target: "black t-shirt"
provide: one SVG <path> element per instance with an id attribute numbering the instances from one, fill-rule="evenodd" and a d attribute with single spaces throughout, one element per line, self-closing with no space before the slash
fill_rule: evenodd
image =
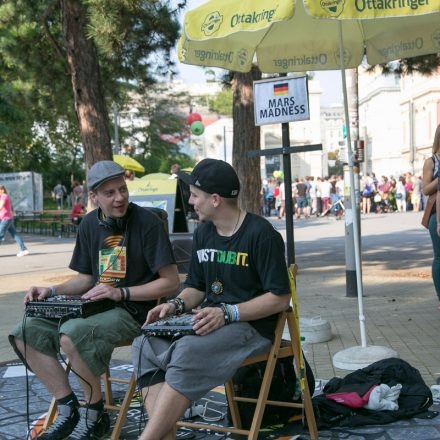
<path id="1" fill-rule="evenodd" d="M 205 292 L 206 298 L 205 306 L 214 306 L 221 303 L 236 304 L 241 303 L 268 292 L 278 295 L 289 294 L 290 290 L 285 259 L 285 249 L 282 237 L 267 220 L 251 213 L 247 213 L 242 225 L 231 237 L 223 237 L 217 234 L 215 226 L 210 222 L 201 224 L 194 232 L 191 264 L 185 285 Z M 259 320 L 250 322 L 262 336 L 272 339 L 276 323 L 277 315 L 273 315 Z M 211 292 L 211 284 L 217 280 L 223 284 L 223 292 L 217 295 Z"/>
<path id="2" fill-rule="evenodd" d="M 307 188 L 304 183 L 298 183 L 296 187 L 297 189 L 298 197 L 306 197 L 307 193 Z"/>
<path id="3" fill-rule="evenodd" d="M 163 267 L 175 263 L 171 245 L 162 222 L 157 215 L 135 204 L 131 204 L 126 225 L 122 230 L 109 228 L 99 224 L 97 209 L 85 216 L 80 225 L 72 258 L 69 267 L 79 273 L 92 275 L 95 283 L 107 283 L 116 288 L 142 285 L 158 278 L 158 271 Z M 133 301 L 116 303 L 116 305 L 125 307 L 139 323 L 143 323 L 149 309 L 156 305 L 156 300 L 150 301 Z"/>

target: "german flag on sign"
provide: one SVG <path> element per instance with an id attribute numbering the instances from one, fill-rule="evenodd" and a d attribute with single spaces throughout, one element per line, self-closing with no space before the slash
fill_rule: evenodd
<path id="1" fill-rule="evenodd" d="M 278 84 L 274 85 L 274 95 L 276 96 L 286 94 L 288 94 L 288 83 L 280 83 L 282 84 Z"/>

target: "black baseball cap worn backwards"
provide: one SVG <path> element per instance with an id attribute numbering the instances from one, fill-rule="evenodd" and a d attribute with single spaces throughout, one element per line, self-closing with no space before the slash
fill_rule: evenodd
<path id="1" fill-rule="evenodd" d="M 189 174 L 182 172 L 177 173 L 179 178 L 189 185 L 192 185 L 210 194 L 214 194 L 215 193 L 225 198 L 237 198 L 240 190 L 240 183 L 237 174 L 231 165 L 225 161 L 207 158 L 201 161 L 194 167 L 193 171 Z"/>

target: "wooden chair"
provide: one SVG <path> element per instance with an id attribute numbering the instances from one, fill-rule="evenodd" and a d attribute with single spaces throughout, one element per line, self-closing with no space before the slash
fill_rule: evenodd
<path id="1" fill-rule="evenodd" d="M 130 379 L 119 378 L 110 376 L 109 368 L 107 368 L 105 372 L 101 377 L 103 382 L 104 394 L 104 408 L 109 411 L 116 411 L 118 414 L 111 436 L 111 440 L 118 440 L 125 422 L 126 416 L 136 388 L 136 380 L 134 372 Z M 113 383 L 123 383 L 127 384 L 127 389 L 125 393 L 123 401 L 119 406 L 115 404 L 113 397 L 111 385 Z M 52 424 L 55 419 L 57 410 L 57 402 L 55 398 L 53 398 L 49 407 L 43 427 L 44 431 Z M 121 344 L 116 348 L 122 347 L 131 346 L 132 341 L 128 341 Z M 69 361 L 65 369 L 68 374 L 71 369 L 71 365 Z"/>
<path id="2" fill-rule="evenodd" d="M 225 382 L 225 389 L 232 420 L 233 427 L 226 427 L 181 421 L 177 422 L 177 427 L 186 427 L 200 429 L 209 429 L 214 431 L 225 432 L 247 436 L 248 440 L 257 440 L 266 405 L 299 408 L 303 409 L 303 416 L 298 418 L 306 418 L 311 440 L 318 440 L 318 432 L 304 366 L 301 367 L 302 353 L 300 339 L 295 286 L 291 284 L 293 303 L 293 308 L 280 314 L 275 331 L 275 337 L 270 351 L 266 353 L 246 359 L 240 366 L 244 366 L 263 361 L 267 362 L 258 398 L 246 398 L 235 395 L 232 381 Z M 268 400 L 269 391 L 277 359 L 294 355 L 295 369 L 298 377 L 300 377 L 302 394 L 302 403 L 298 403 Z M 252 423 L 250 429 L 243 429 L 241 423 L 237 402 L 250 402 L 256 405 Z M 290 337 L 290 341 L 282 341 L 282 334 L 287 322 Z M 289 268 L 291 278 L 296 276 L 296 265 Z"/>

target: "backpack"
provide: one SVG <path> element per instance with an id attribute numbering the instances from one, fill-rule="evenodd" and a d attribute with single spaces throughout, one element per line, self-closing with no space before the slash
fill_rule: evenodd
<path id="1" fill-rule="evenodd" d="M 275 400 L 301 403 L 301 394 L 294 367 L 294 360 L 293 356 L 282 358 L 278 358 L 275 365 L 272 381 L 268 396 L 268 400 Z M 236 395 L 243 397 L 257 398 L 259 393 L 266 365 L 266 360 L 239 368 L 232 378 L 233 385 Z M 295 408 L 267 405 L 264 412 L 261 427 L 288 423 L 291 417 L 302 412 L 302 408 Z M 255 409 L 255 403 L 237 402 L 243 429 L 250 429 Z M 305 357 L 304 358 L 308 385 L 311 394 L 312 396 L 315 388 L 315 382 L 313 373 Z M 229 420 L 231 420 L 229 410 L 228 413 Z"/>
<path id="2" fill-rule="evenodd" d="M 401 419 L 409 418 L 426 411 L 433 403 L 431 390 L 424 382 L 418 370 L 413 367 L 404 360 L 396 358 L 388 358 L 374 363 L 362 369 L 357 370 L 349 374 L 343 379 L 335 377 L 326 384 L 323 390 L 323 394 L 313 397 L 313 405 L 318 428 L 345 427 L 350 427 L 366 425 L 391 423 Z M 361 395 L 372 386 L 384 383 L 391 387 L 401 383 L 402 387 L 398 401 L 399 409 L 394 411 L 384 410 L 370 410 L 363 407 L 359 408 L 349 407 L 328 399 L 325 395 L 341 392 L 356 392 Z"/>

